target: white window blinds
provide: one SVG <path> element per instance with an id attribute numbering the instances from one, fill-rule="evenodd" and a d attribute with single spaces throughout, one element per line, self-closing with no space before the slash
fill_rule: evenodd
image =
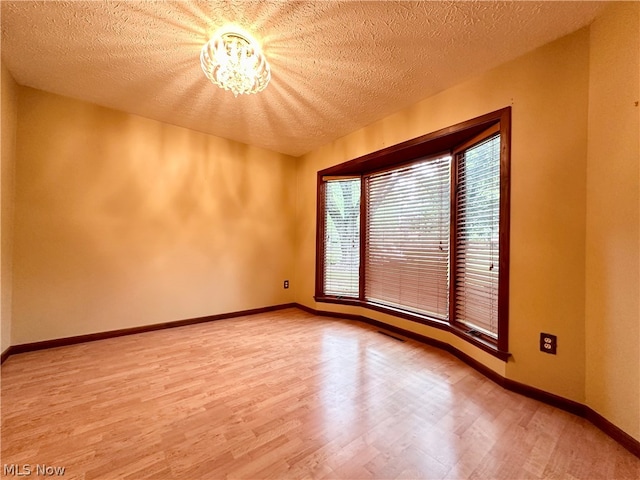
<path id="1" fill-rule="evenodd" d="M 325 247 L 324 264 L 324 295 L 330 295 L 352 297 L 358 297 L 359 293 L 360 235 L 360 204 L 361 178 L 355 178 L 326 181 L 324 185 L 325 193 L 324 243 Z"/>
<path id="2" fill-rule="evenodd" d="M 455 300 L 456 320 L 471 328 L 497 338 L 498 318 L 499 245 L 500 205 L 500 136 L 496 135 L 458 154 L 457 162 L 457 212 Z"/>
<path id="3" fill-rule="evenodd" d="M 371 175 L 366 180 L 366 195 L 367 201 L 365 277 L 365 296 L 367 300 L 420 313 L 426 313 L 444 319 L 448 317 L 448 268 L 450 217 L 450 174 L 451 156 L 417 162 L 405 167 Z"/>

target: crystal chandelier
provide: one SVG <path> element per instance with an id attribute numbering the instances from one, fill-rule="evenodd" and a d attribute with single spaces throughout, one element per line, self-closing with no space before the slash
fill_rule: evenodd
<path id="1" fill-rule="evenodd" d="M 213 83 L 226 90 L 230 90 L 236 97 L 240 94 L 258 93 L 266 87 L 271 78 L 269 65 L 266 59 L 255 42 L 245 35 L 233 32 L 226 32 L 213 37 L 203 47 L 201 53 L 201 65 L 205 74 Z"/>

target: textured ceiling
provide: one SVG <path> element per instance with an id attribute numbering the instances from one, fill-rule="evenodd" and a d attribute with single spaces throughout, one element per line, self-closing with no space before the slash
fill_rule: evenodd
<path id="1" fill-rule="evenodd" d="M 420 100 L 589 24 L 604 5 L 590 2 L 466 2 L 246 1 L 190 1 L 168 2 L 138 1 L 2 1 L 2 58 L 18 83 L 264 148 L 297 156 L 345 135 Z M 271 83 L 261 94 L 235 97 L 229 92 L 221 90 L 205 78 L 199 64 L 200 48 L 218 28 L 230 23 L 240 25 L 260 42 L 273 71 Z"/>

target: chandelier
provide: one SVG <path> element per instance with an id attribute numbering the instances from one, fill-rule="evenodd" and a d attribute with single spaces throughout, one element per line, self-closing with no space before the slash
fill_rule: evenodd
<path id="1" fill-rule="evenodd" d="M 240 94 L 258 93 L 266 87 L 271 78 L 269 64 L 256 43 L 246 35 L 233 32 L 227 32 L 212 37 L 203 47 L 201 53 L 201 66 L 207 78 L 224 90 L 230 90 L 236 97 Z"/>

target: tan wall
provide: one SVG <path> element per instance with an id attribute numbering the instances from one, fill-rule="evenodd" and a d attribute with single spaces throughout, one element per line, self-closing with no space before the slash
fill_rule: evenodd
<path id="1" fill-rule="evenodd" d="M 640 98 L 640 34 L 640 3 L 628 3 L 610 8 L 594 22 L 591 29 L 587 187 L 586 283 L 586 400 L 591 407 L 640 441 L 640 298 L 638 294 L 640 287 L 640 186 L 639 179 L 640 147 L 640 109 L 636 104 Z"/>
<path id="2" fill-rule="evenodd" d="M 17 99 L 17 86 L 10 73 L 2 62 L 0 75 L 1 81 L 1 144 L 0 199 L 1 205 L 0 246 L 0 341 L 0 351 L 4 352 L 11 344 L 12 316 L 12 255 L 13 233 L 14 193 L 14 178 L 16 147 Z"/>
<path id="3" fill-rule="evenodd" d="M 17 144 L 13 344 L 24 343 L 274 305 L 293 301 L 293 289 L 283 290 L 282 281 L 293 276 L 295 181 L 294 158 L 20 86 Z"/>
<path id="4" fill-rule="evenodd" d="M 584 401 L 584 351 L 586 174 L 589 53 L 589 31 L 584 29 L 444 92 L 303 156 L 298 173 L 297 233 L 299 250 L 296 268 L 296 301 L 313 308 L 365 314 L 451 343 L 496 371 L 510 378 L 580 402 Z M 341 306 L 314 303 L 316 176 L 318 170 L 495 110 L 509 105 L 513 106 L 510 320 L 509 342 L 512 359 L 505 364 L 450 334 L 411 322 Z M 539 332 L 553 333 L 558 336 L 558 354 L 554 356 L 539 352 Z"/>

